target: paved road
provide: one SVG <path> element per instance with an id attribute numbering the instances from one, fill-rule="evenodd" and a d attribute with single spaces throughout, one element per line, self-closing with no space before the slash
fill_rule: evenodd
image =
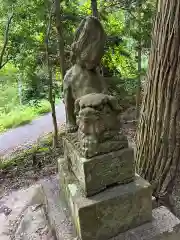
<path id="1" fill-rule="evenodd" d="M 0 157 L 11 154 L 14 150 L 18 149 L 29 143 L 36 142 L 37 139 L 42 136 L 53 131 L 53 127 L 51 113 L 49 113 L 39 118 L 34 120 L 29 124 L 13 129 L 10 130 L 0 135 Z M 56 112 L 58 124 L 64 123 L 65 119 L 65 111 L 63 103 L 61 102 L 56 108 Z"/>

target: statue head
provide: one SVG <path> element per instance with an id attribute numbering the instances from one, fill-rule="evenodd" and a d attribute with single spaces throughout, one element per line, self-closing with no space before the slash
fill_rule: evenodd
<path id="1" fill-rule="evenodd" d="M 103 56 L 104 52 L 104 48 L 106 36 L 103 27 L 98 19 L 94 17 L 91 16 L 86 18 L 80 23 L 79 27 L 76 32 L 75 35 L 74 41 L 72 45 L 72 59 L 73 63 L 75 63 L 79 64 L 83 67 L 87 68 L 89 70 L 95 69 L 100 63 L 101 59 Z"/>

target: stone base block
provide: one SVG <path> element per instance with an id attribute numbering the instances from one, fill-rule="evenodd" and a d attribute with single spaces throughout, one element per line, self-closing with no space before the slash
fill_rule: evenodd
<path id="1" fill-rule="evenodd" d="M 62 158 L 59 162 L 59 170 L 60 184 L 63 189 L 72 217 L 78 236 L 83 240 L 106 240 L 117 235 L 118 234 L 127 230 L 138 226 L 146 222 L 151 221 L 152 217 L 152 206 L 151 185 L 137 175 L 134 181 L 128 184 L 111 187 L 100 193 L 88 198 L 85 197 L 77 180 L 73 175 L 69 173 L 67 162 Z"/>
<path id="2" fill-rule="evenodd" d="M 92 157 L 108 153 L 113 151 L 117 151 L 121 149 L 129 147 L 128 146 L 128 141 L 127 137 L 123 135 L 121 131 L 113 130 L 105 131 L 102 135 L 101 133 L 98 137 L 91 135 L 93 134 L 87 135 L 86 135 L 79 129 L 77 132 L 73 133 L 68 133 L 63 137 L 72 143 L 80 153 L 82 157 L 88 158 L 92 158 Z M 95 121 L 96 120 L 91 120 L 91 122 Z"/>
<path id="3" fill-rule="evenodd" d="M 176 217 L 166 208 L 161 206 L 161 207 L 157 208 L 152 211 L 152 222 L 147 223 L 140 226 L 136 228 L 132 229 L 113 238 L 108 240 L 180 240 L 180 220 Z M 47 213 L 50 219 L 51 226 L 53 230 L 56 234 L 57 240 L 81 240 L 76 237 L 73 227 L 69 218 L 69 213 L 64 204 L 63 199 L 63 195 L 60 188 L 58 183 L 59 181 L 58 176 L 54 176 L 53 178 L 46 180 L 41 181 L 43 185 L 45 195 L 43 196 L 46 200 L 47 206 Z"/>
<path id="4" fill-rule="evenodd" d="M 110 240 L 179 240 L 180 238 L 180 220 L 171 213 L 166 207 L 162 206 L 153 210 L 153 218 L 152 222 L 143 225 L 134 229 L 128 231 Z"/>
<path id="5" fill-rule="evenodd" d="M 81 187 L 84 191 L 86 196 L 91 196 L 101 191 L 107 187 L 117 183 L 120 184 L 125 184 L 130 182 L 134 180 L 135 176 L 134 158 L 133 149 L 127 148 L 117 151 L 106 154 L 100 155 L 89 159 L 81 157 L 80 154 L 75 147 L 72 142 L 64 138 L 64 152 L 66 161 L 69 162 L 70 167 L 79 181 Z"/>

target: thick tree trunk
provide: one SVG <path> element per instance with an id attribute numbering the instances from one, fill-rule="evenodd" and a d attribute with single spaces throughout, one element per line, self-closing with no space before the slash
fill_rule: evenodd
<path id="1" fill-rule="evenodd" d="M 136 93 L 136 119 L 140 118 L 139 117 L 140 112 L 140 108 L 141 92 L 141 74 L 142 66 L 141 68 L 142 62 L 142 55 L 141 40 L 139 40 L 138 53 L 138 79 Z"/>
<path id="2" fill-rule="evenodd" d="M 141 0 L 139 0 L 138 9 L 138 22 L 139 34 L 139 38 L 137 43 L 138 47 L 138 53 L 137 51 L 138 55 L 138 79 L 136 93 L 136 119 L 140 118 L 139 117 L 140 111 L 140 101 L 141 97 L 140 99 L 141 93 L 141 79 L 142 63 L 142 36 L 141 19 L 141 11 L 142 7 Z"/>
<path id="3" fill-rule="evenodd" d="M 91 0 L 91 3 L 92 15 L 96 17 L 97 18 L 99 18 L 98 10 L 97 5 L 97 0 Z"/>
<path id="4" fill-rule="evenodd" d="M 174 180 L 180 160 L 180 79 L 180 0 L 159 0 L 157 15 L 154 28 L 154 32 L 152 42 L 152 47 L 149 62 L 149 67 L 147 79 L 147 83 L 141 113 L 140 121 L 137 136 L 137 153 L 136 157 L 137 165 L 137 170 L 143 177 L 151 182 L 154 188 L 154 194 L 158 196 L 162 193 L 171 192 Z"/>
<path id="5" fill-rule="evenodd" d="M 65 73 L 65 62 L 64 45 L 64 41 L 62 27 L 61 17 L 59 16 L 61 16 L 60 9 L 60 0 L 55 0 L 55 15 L 56 23 L 57 37 L 59 52 L 59 59 L 62 78 L 63 79 L 64 79 Z M 62 85 L 63 87 L 63 84 Z"/>

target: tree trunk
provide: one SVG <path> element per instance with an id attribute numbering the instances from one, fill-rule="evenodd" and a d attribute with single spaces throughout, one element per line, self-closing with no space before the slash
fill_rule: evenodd
<path id="1" fill-rule="evenodd" d="M 55 0 L 55 15 L 56 23 L 57 37 L 59 52 L 59 60 L 60 64 L 61 74 L 62 79 L 64 79 L 65 73 L 65 62 L 64 45 L 64 41 L 62 29 L 62 25 L 60 12 L 60 0 Z M 62 85 L 63 87 L 63 84 Z"/>
<path id="2" fill-rule="evenodd" d="M 52 113 L 52 117 L 54 129 L 53 147 L 56 147 L 58 142 L 58 129 L 56 116 L 55 103 L 55 97 L 53 93 L 53 87 L 52 70 L 52 66 L 49 57 L 49 41 L 51 28 L 52 18 L 52 9 L 51 9 L 47 31 L 45 43 L 46 47 L 46 54 L 47 68 L 48 72 L 49 86 L 49 99 L 51 106 Z"/>
<path id="3" fill-rule="evenodd" d="M 2 49 L 0 53 L 0 69 L 2 69 L 8 62 L 10 60 L 8 54 L 7 55 L 5 60 L 3 61 L 6 51 L 7 45 L 8 45 L 9 35 L 10 26 L 12 22 L 13 17 L 13 13 L 11 13 L 11 14 L 8 18 L 8 19 L 7 23 L 4 37 L 4 41 Z"/>
<path id="4" fill-rule="evenodd" d="M 20 105 L 22 105 L 22 74 L 20 73 L 17 78 L 18 85 L 18 89 L 19 101 Z"/>
<path id="5" fill-rule="evenodd" d="M 138 20 L 139 34 L 139 38 L 137 43 L 138 47 L 138 78 L 136 94 L 136 119 L 140 118 L 139 117 L 140 111 L 140 105 L 141 89 L 141 79 L 142 63 L 142 36 L 141 19 L 141 9 L 142 7 L 141 0 L 139 0 L 138 9 Z"/>
<path id="6" fill-rule="evenodd" d="M 97 5 L 97 0 L 91 0 L 91 4 L 92 14 L 94 17 L 99 18 L 98 10 Z"/>
<path id="7" fill-rule="evenodd" d="M 141 68 L 142 63 L 141 65 L 142 61 L 142 55 L 141 40 L 139 40 L 138 49 L 138 79 L 136 93 L 136 119 L 140 118 L 139 117 L 140 112 L 140 108 L 141 92 L 141 74 L 142 66 Z"/>
<path id="8" fill-rule="evenodd" d="M 49 100 L 51 105 L 52 115 L 53 124 L 54 128 L 54 132 L 53 147 L 57 147 L 58 141 L 58 131 L 57 120 L 56 116 L 55 103 L 55 97 L 53 93 L 53 87 L 52 72 L 52 68 L 50 67 L 48 71 L 49 79 Z"/>
<path id="9" fill-rule="evenodd" d="M 159 0 L 158 9 L 154 29 L 151 52 L 149 61 L 149 65 L 146 88 L 141 111 L 141 114 L 137 136 L 137 153 L 136 157 L 137 165 L 137 172 L 153 184 L 155 197 L 168 192 L 171 193 L 173 184 L 179 164 L 180 150 L 180 26 L 180 0 Z"/>

